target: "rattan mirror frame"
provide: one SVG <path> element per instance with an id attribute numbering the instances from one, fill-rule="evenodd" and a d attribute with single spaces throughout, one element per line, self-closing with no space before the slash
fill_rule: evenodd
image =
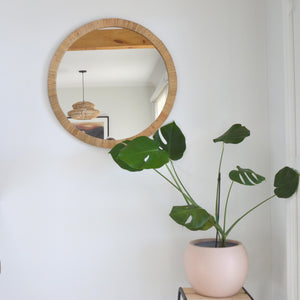
<path id="1" fill-rule="evenodd" d="M 72 32 L 60 45 L 55 53 L 50 65 L 48 76 L 48 93 L 50 102 L 53 110 L 57 118 L 64 128 L 77 138 L 87 143 L 98 147 L 111 148 L 123 140 L 104 140 L 90 136 L 79 130 L 69 121 L 63 112 L 59 104 L 56 89 L 56 81 L 58 68 L 61 60 L 67 50 L 73 43 L 84 35 L 96 29 L 111 27 L 120 27 L 134 31 L 142 35 L 152 43 L 161 55 L 165 63 L 168 75 L 169 85 L 169 90 L 165 105 L 161 113 L 158 117 L 149 127 L 133 136 L 126 138 L 127 139 L 132 139 L 138 136 L 149 136 L 155 133 L 161 125 L 162 125 L 169 115 L 174 103 L 177 89 L 177 79 L 176 72 L 172 57 L 165 46 L 160 39 L 155 36 L 151 31 L 141 25 L 131 21 L 117 18 L 111 18 L 107 19 L 100 19 L 84 25 Z"/>

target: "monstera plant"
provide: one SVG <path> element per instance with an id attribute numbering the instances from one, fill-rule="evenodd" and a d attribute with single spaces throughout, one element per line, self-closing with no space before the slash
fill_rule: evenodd
<path id="1" fill-rule="evenodd" d="M 185 187 L 176 170 L 173 162 L 183 157 L 186 148 L 185 137 L 175 122 L 173 122 L 162 127 L 154 134 L 153 139 L 143 136 L 117 144 L 110 152 L 115 162 L 122 168 L 132 172 L 141 171 L 147 169 L 152 169 L 176 189 L 183 197 L 185 204 L 181 206 L 175 206 L 171 209 L 170 216 L 177 223 L 184 226 L 190 230 L 207 230 L 213 227 L 217 230 L 215 247 L 224 247 L 228 236 L 237 223 L 255 209 L 276 196 L 280 198 L 289 198 L 296 192 L 299 180 L 299 173 L 295 170 L 287 166 L 283 168 L 275 175 L 274 184 L 274 194 L 257 204 L 238 218 L 230 226 L 226 226 L 227 209 L 231 191 L 233 184 L 252 186 L 259 184 L 266 179 L 250 169 L 237 166 L 236 169 L 229 172 L 229 177 L 231 182 L 226 199 L 222 224 L 220 221 L 220 203 L 221 169 L 225 144 L 239 144 L 250 135 L 250 131 L 245 127 L 240 124 L 235 124 L 222 135 L 212 141 L 222 144 L 218 173 L 215 206 L 215 210 L 214 214 L 210 213 L 198 204 L 193 198 Z M 165 166 L 168 175 L 163 174 L 159 169 Z"/>

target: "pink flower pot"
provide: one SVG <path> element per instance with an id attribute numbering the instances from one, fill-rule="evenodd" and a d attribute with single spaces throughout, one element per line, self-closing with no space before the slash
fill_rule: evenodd
<path id="1" fill-rule="evenodd" d="M 185 271 L 188 279 L 193 289 L 200 295 L 212 297 L 229 297 L 238 293 L 242 287 L 246 279 L 248 270 L 248 256 L 245 248 L 239 241 L 227 240 L 226 247 L 214 248 L 215 239 L 201 239 L 191 241 L 187 246 L 184 258 Z"/>

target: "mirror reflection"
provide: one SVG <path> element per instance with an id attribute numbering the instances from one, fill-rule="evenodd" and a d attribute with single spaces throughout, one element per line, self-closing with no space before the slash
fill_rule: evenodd
<path id="1" fill-rule="evenodd" d="M 57 91 L 58 101 L 63 112 L 70 122 L 79 129 L 92 136 L 103 139 L 122 139 L 130 137 L 147 128 L 160 114 L 165 104 L 168 93 L 168 76 L 164 61 L 155 47 L 143 36 L 133 31 L 121 28 L 103 28 L 91 32 L 78 39 L 65 53 L 59 65 L 57 75 Z M 75 102 L 80 108 L 82 103 L 88 103 L 90 101 L 94 106 L 93 108 L 101 113 L 86 120 L 76 120 L 76 114 L 67 114 L 73 110 Z M 83 80 L 83 70 L 85 70 Z"/>

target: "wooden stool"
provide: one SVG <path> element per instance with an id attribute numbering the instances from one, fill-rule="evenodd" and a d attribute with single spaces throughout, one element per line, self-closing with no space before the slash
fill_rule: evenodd
<path id="1" fill-rule="evenodd" d="M 236 295 L 230 297 L 222 298 L 213 298 L 205 296 L 201 296 L 201 295 L 195 293 L 195 291 L 191 288 L 181 288 L 180 286 L 178 293 L 178 300 L 182 299 L 183 300 L 229 300 L 254 300 L 250 294 L 244 288 L 240 290 L 240 292 Z"/>

